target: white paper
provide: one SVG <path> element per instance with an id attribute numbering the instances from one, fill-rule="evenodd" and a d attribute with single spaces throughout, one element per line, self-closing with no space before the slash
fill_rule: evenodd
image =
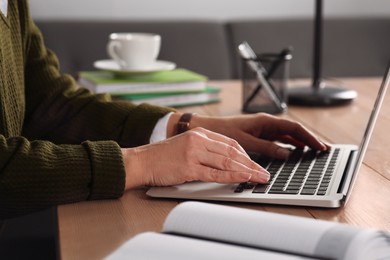
<path id="1" fill-rule="evenodd" d="M 249 259 L 285 260 L 313 259 L 296 256 L 271 252 L 213 242 L 170 235 L 150 232 L 146 232 L 135 237 L 124 244 L 117 250 L 105 258 L 107 260 L 121 260 L 126 259 L 149 260 L 171 260 L 175 259 L 186 260 L 200 260 L 221 259 L 226 260 Z"/>
<path id="2" fill-rule="evenodd" d="M 163 259 L 241 259 L 245 258 L 252 259 L 337 259 L 341 260 L 390 259 L 390 233 L 371 229 L 364 229 L 334 222 L 325 221 L 279 214 L 199 202 L 184 202 L 174 208 L 168 216 L 164 224 L 163 233 L 157 233 L 149 232 L 141 234 L 128 241 L 105 259 L 111 260 L 124 259 Z"/>
<path id="3" fill-rule="evenodd" d="M 170 232 L 209 238 L 252 246 L 259 247 L 264 247 L 272 249 L 278 249 L 282 248 L 287 251 L 300 254 L 313 255 L 318 244 L 323 234 L 328 230 L 337 225 L 336 223 L 322 221 L 318 220 L 259 211 L 237 208 L 205 203 L 193 202 L 185 202 L 176 207 L 168 216 L 163 228 L 163 232 Z"/>
<path id="4" fill-rule="evenodd" d="M 307 256 L 331 259 L 352 259 L 356 260 L 373 259 L 390 259 L 390 233 L 371 229 L 365 229 L 339 223 L 314 219 L 232 207 L 200 202 L 184 202 L 172 210 L 164 224 L 163 232 L 190 235 L 196 237 L 228 242 L 243 245 Z"/>

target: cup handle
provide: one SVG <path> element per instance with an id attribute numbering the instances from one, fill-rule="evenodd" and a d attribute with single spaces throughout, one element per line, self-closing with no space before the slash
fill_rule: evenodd
<path id="1" fill-rule="evenodd" d="M 113 42 L 109 42 L 107 49 L 109 55 L 117 62 L 118 62 L 121 67 L 126 67 L 126 62 L 120 58 L 121 57 L 117 54 L 117 50 L 119 50 L 121 46 L 121 43 L 119 42 L 111 41 Z"/>

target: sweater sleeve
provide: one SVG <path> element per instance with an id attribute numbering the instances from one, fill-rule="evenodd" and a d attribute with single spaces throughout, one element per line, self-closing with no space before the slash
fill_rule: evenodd
<path id="1" fill-rule="evenodd" d="M 2 91 L 17 88 L 17 95 L 7 98 L 13 102 L 1 103 L 7 117 L 0 113 L 1 126 L 5 126 L 0 134 L 0 219 L 11 217 L 60 204 L 92 199 L 108 199 L 120 197 L 123 193 L 125 184 L 125 171 L 120 147 L 132 147 L 147 143 L 154 126 L 158 119 L 172 110 L 145 104 L 138 106 L 125 102 L 113 102 L 108 95 L 95 95 L 84 89 L 79 88 L 72 77 L 60 74 L 58 61 L 55 55 L 44 47 L 42 35 L 29 16 L 27 5 L 27 1 L 11 1 L 12 7 L 9 14 L 11 31 L 17 25 L 17 33 L 11 34 L 12 40 L 18 43 L 12 48 L 16 50 L 22 36 L 23 53 L 9 51 L 14 57 L 2 60 L 9 63 L 6 71 L 2 70 L 0 75 L 11 79 L 1 86 Z M 21 110 L 16 108 L 24 108 L 23 117 L 14 118 L 9 111 L 17 111 L 13 114 L 21 115 Z M 22 122 L 22 130 L 18 133 L 18 118 L 24 118 Z M 22 61 L 23 66 L 13 65 L 10 60 Z M 12 106 L 18 101 L 26 103 L 24 105 Z M 24 74 L 23 80 L 11 80 Z M 2 101 L 8 97 L 2 96 Z"/>
<path id="2" fill-rule="evenodd" d="M 0 175 L 0 219 L 12 217 L 60 204 L 92 199 L 108 199 L 116 198 L 122 195 L 124 188 L 124 168 L 120 154 L 120 148 L 114 141 L 107 141 L 93 142 L 87 141 L 79 145 L 58 145 L 45 141 L 34 141 L 30 142 L 26 139 L 21 137 L 5 138 L 0 135 L 0 149 L 1 153 L 0 164 L 2 168 Z"/>

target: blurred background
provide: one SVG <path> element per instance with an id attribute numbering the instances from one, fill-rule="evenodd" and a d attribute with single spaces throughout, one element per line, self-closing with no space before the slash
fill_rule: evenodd
<path id="1" fill-rule="evenodd" d="M 47 45 L 56 52 L 60 59 L 63 71 L 75 75 L 81 70 L 90 70 L 94 61 L 107 58 L 106 45 L 109 33 L 114 32 L 133 31 L 158 33 L 162 35 L 162 46 L 159 59 L 173 61 L 180 67 L 191 69 L 204 74 L 211 79 L 234 79 L 240 77 L 240 64 L 236 49 L 239 43 L 247 40 L 257 53 L 276 53 L 288 46 L 293 46 L 293 59 L 290 65 L 290 78 L 308 77 L 312 76 L 313 60 L 313 21 L 315 0 L 156 0 L 144 0 L 140 1 L 128 0 L 70 0 L 66 1 L 54 0 L 30 0 L 31 14 L 44 34 Z M 323 0 L 324 24 L 322 54 L 322 70 L 325 77 L 381 76 L 390 56 L 390 0 Z"/>
<path id="2" fill-rule="evenodd" d="M 144 20 L 167 19 L 214 19 L 218 20 L 250 18 L 263 19 L 303 17 L 312 17 L 313 13 L 314 0 L 196 0 L 144 0 L 140 1 L 128 0 L 69 0 L 65 1 L 57 0 L 30 0 L 30 6 L 33 17 L 40 19 L 123 19 L 129 20 L 140 19 Z M 388 0 L 324 0 L 324 14 L 328 17 L 342 16 L 365 17 L 390 17 L 390 5 Z"/>

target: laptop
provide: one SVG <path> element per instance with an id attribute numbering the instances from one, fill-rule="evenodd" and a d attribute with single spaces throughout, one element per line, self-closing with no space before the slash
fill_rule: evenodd
<path id="1" fill-rule="evenodd" d="M 260 157 L 254 159 L 270 172 L 271 178 L 268 184 L 247 183 L 233 184 L 224 184 L 201 182 L 189 182 L 184 184 L 168 187 L 153 187 L 146 192 L 148 196 L 162 198 L 171 198 L 199 200 L 239 202 L 273 204 L 335 208 L 339 207 L 346 203 L 361 166 L 374 126 L 390 80 L 390 64 L 389 64 L 382 82 L 360 145 L 336 144 L 332 145 L 330 151 L 324 152 L 311 150 L 306 148 L 302 150 L 293 150 L 287 160 L 274 160 Z"/>

